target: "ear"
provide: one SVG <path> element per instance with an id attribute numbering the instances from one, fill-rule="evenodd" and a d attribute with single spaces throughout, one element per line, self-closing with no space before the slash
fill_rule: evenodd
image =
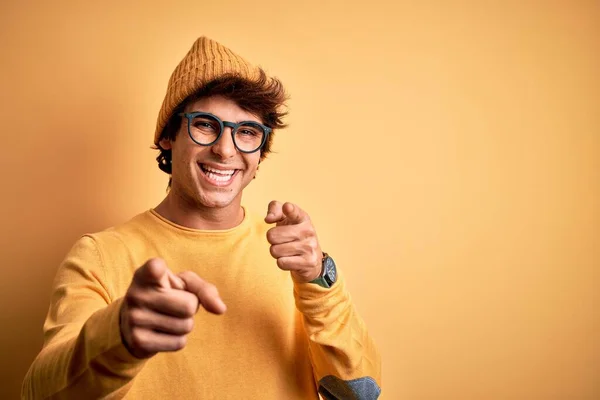
<path id="1" fill-rule="evenodd" d="M 170 139 L 166 138 L 164 138 L 159 141 L 159 143 L 160 147 L 165 150 L 170 150 L 172 146 L 171 147 L 171 143 Z"/>

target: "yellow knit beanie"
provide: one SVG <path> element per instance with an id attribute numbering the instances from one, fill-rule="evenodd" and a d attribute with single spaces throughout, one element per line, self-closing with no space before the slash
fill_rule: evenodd
<path id="1" fill-rule="evenodd" d="M 171 117 L 176 107 L 189 96 L 211 81 L 225 74 L 232 73 L 247 79 L 255 79 L 259 74 L 259 69 L 248 62 L 224 46 L 206 37 L 199 37 L 189 51 L 175 69 L 169 80 L 167 91 L 158 116 L 154 140 L 154 144 L 158 146 L 161 134 L 168 121 Z"/>

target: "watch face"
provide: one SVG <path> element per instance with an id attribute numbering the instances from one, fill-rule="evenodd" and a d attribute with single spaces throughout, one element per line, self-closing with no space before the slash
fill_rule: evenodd
<path id="1" fill-rule="evenodd" d="M 331 283 L 337 282 L 336 281 L 337 277 L 337 273 L 335 263 L 332 258 L 328 257 L 327 257 L 325 261 L 325 275 Z"/>

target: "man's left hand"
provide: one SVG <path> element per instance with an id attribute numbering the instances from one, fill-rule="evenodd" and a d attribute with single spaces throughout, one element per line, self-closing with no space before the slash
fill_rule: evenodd
<path id="1" fill-rule="evenodd" d="M 265 222 L 277 224 L 267 232 L 267 240 L 271 244 L 270 253 L 277 261 L 278 267 L 291 272 L 296 281 L 301 283 L 313 281 L 321 274 L 323 256 L 314 227 L 307 213 L 294 204 L 288 202 L 284 203 L 273 201 L 269 205 Z"/>

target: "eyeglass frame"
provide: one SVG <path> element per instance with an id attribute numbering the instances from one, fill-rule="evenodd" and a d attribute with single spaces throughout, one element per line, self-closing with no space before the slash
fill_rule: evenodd
<path id="1" fill-rule="evenodd" d="M 206 147 L 211 146 L 218 142 L 223 134 L 226 127 L 230 127 L 231 131 L 232 141 L 237 150 L 243 153 L 250 154 L 262 149 L 267 141 L 268 137 L 272 132 L 272 129 L 258 122 L 249 120 L 236 123 L 228 121 L 224 121 L 215 115 L 207 112 L 182 112 L 177 114 L 178 116 L 187 118 L 187 126 L 188 134 L 194 143 Z M 207 144 L 200 143 L 194 138 L 191 132 L 191 123 L 193 119 L 200 116 L 207 116 L 212 118 L 218 122 L 220 126 L 220 130 L 215 140 Z M 234 136 L 238 128 L 245 124 L 251 124 L 259 127 L 264 130 L 264 135 L 260 144 L 255 150 L 247 151 L 240 149 L 237 144 Z"/>

